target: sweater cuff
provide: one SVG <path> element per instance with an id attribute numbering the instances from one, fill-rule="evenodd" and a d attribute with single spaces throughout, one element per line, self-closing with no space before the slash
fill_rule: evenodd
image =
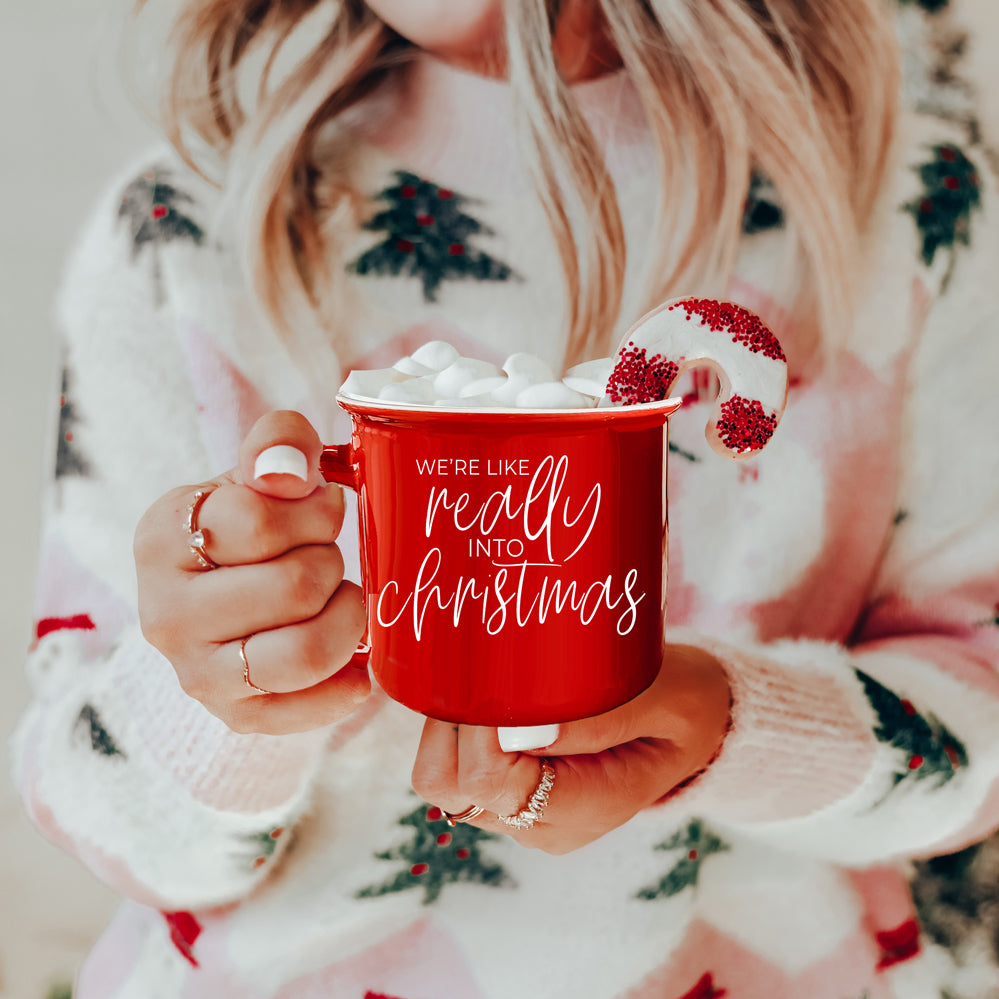
<path id="1" fill-rule="evenodd" d="M 221 810 L 248 813 L 263 812 L 288 803 L 304 793 L 330 735 L 330 728 L 279 736 L 236 733 L 183 691 L 170 662 L 144 639 L 137 626 L 113 651 L 112 685 L 124 701 L 137 738 L 144 743 L 155 760 L 198 801 Z"/>
<path id="2" fill-rule="evenodd" d="M 874 762 L 877 744 L 868 722 L 869 708 L 841 647 L 814 641 L 784 642 L 764 647 L 732 647 L 701 635 L 690 635 L 677 631 L 669 634 L 669 640 L 697 645 L 716 657 L 727 674 L 732 694 L 731 725 L 720 750 L 707 769 L 670 800 L 687 811 L 728 823 L 767 823 L 798 818 L 830 806 L 851 794 L 862 784 Z"/>

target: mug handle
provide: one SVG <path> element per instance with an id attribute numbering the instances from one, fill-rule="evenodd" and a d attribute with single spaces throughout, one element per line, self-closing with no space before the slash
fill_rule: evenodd
<path id="1" fill-rule="evenodd" d="M 353 450 L 350 444 L 324 446 L 320 458 L 320 472 L 326 482 L 332 482 L 359 492 L 357 472 L 357 467 L 353 460 Z M 367 627 L 355 652 L 347 665 L 367 668 L 371 650 Z M 366 586 L 362 584 L 362 591 L 365 607 L 365 615 L 367 621 L 367 595 Z M 362 578 L 365 572 L 362 542 L 361 549 L 361 558 Z"/>

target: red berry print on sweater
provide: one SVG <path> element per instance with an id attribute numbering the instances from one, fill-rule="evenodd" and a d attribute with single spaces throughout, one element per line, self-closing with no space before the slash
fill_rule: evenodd
<path id="1" fill-rule="evenodd" d="M 920 928 L 915 919 L 909 919 L 895 929 L 876 933 L 876 939 L 881 950 L 881 954 L 877 966 L 881 970 L 903 962 L 917 956 L 920 951 Z"/>
<path id="2" fill-rule="evenodd" d="M 201 933 L 202 929 L 198 921 L 190 912 L 184 911 L 162 913 L 168 926 L 171 941 L 184 958 L 195 968 L 200 966 L 194 955 L 194 945 Z"/>
<path id="3" fill-rule="evenodd" d="M 706 972 L 690 990 L 677 999 L 720 999 L 727 994 L 727 989 L 717 987 L 714 983 L 712 973 Z"/>

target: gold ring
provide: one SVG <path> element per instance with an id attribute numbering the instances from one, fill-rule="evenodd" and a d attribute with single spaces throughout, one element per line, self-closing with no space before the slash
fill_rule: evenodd
<path id="1" fill-rule="evenodd" d="M 456 814 L 450 813 L 443 809 L 441 809 L 443 815 L 448 825 L 453 828 L 459 823 L 470 822 L 486 811 L 483 807 L 477 805 L 473 805 L 461 812 Z"/>
<path id="2" fill-rule="evenodd" d="M 196 491 L 191 503 L 187 508 L 186 527 L 189 548 L 198 561 L 200 567 L 207 570 L 214 569 L 219 566 L 207 553 L 205 548 L 207 541 L 205 531 L 198 526 L 198 516 L 205 499 L 214 491 L 214 487 Z"/>
<path id="3" fill-rule="evenodd" d="M 246 655 L 245 648 L 249 638 L 254 637 L 252 635 L 242 638 L 239 649 L 239 656 L 243 665 L 243 680 L 248 687 L 255 692 L 263 694 L 270 694 L 272 692 L 259 687 L 252 682 L 249 675 L 249 664 Z"/>
<path id="4" fill-rule="evenodd" d="M 514 815 L 498 816 L 499 820 L 510 827 L 520 830 L 529 830 L 543 817 L 544 811 L 548 805 L 555 778 L 555 770 L 549 759 L 543 758 L 540 760 L 541 768 L 539 781 L 530 795 L 524 808 Z"/>

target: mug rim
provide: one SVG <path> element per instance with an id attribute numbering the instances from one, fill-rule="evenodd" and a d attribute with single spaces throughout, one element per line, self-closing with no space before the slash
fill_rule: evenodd
<path id="1" fill-rule="evenodd" d="M 464 407 L 449 405 L 422 405 L 417 403 L 391 402 L 373 399 L 362 399 L 337 392 L 335 402 L 348 413 L 358 413 L 362 415 L 385 415 L 398 414 L 403 417 L 417 415 L 431 416 L 446 421 L 458 418 L 529 417 L 539 418 L 543 422 L 553 422 L 563 420 L 600 421 L 652 415 L 664 415 L 668 417 L 682 406 L 682 398 L 678 396 L 646 403 L 578 408 L 545 409 L 513 407 Z"/>

